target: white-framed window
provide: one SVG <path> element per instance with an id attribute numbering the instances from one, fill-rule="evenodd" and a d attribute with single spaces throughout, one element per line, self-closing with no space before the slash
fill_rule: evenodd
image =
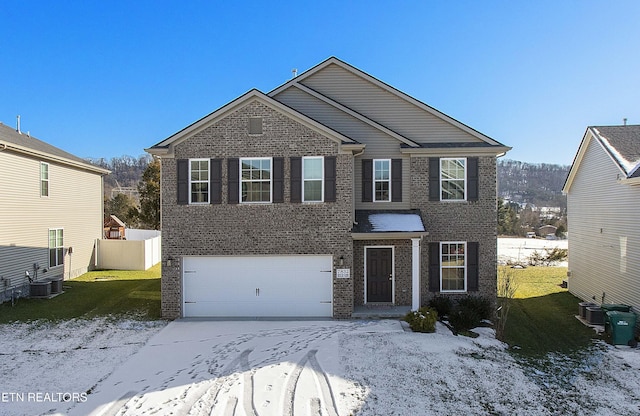
<path id="1" fill-rule="evenodd" d="M 201 203 L 204 204 L 209 203 L 209 159 L 190 159 L 189 164 L 189 179 L 190 198 L 189 202 L 192 204 L 197 204 Z"/>
<path id="2" fill-rule="evenodd" d="M 63 228 L 57 228 L 55 229 L 49 229 L 48 233 L 49 259 L 49 267 L 54 267 L 63 265 L 64 259 L 64 249 Z"/>
<path id="3" fill-rule="evenodd" d="M 241 202 L 246 203 L 268 203 L 272 202 L 272 158 L 240 158 L 240 186 Z"/>
<path id="4" fill-rule="evenodd" d="M 303 202 L 322 202 L 324 199 L 324 157 L 303 157 L 302 162 Z"/>
<path id="5" fill-rule="evenodd" d="M 374 189 L 373 196 L 374 194 L 373 202 L 387 202 L 391 200 L 391 159 L 373 159 L 374 180 L 373 183 Z"/>
<path id="6" fill-rule="evenodd" d="M 440 242 L 440 277 L 441 281 L 440 284 L 441 292 L 466 292 L 467 288 L 467 278 L 466 280 L 467 271 L 466 256 L 467 246 L 467 242 Z"/>
<path id="7" fill-rule="evenodd" d="M 441 200 L 458 201 L 463 201 L 467 199 L 466 190 L 466 158 L 440 158 L 440 178 Z"/>
<path id="8" fill-rule="evenodd" d="M 49 164 L 45 162 L 41 162 L 40 167 L 40 197 L 49 197 Z"/>

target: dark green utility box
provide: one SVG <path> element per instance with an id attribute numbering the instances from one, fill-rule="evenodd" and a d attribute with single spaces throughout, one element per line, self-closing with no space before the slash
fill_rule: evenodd
<path id="1" fill-rule="evenodd" d="M 628 345 L 634 338 L 634 333 L 637 317 L 634 313 L 617 311 L 606 311 L 606 319 L 610 326 L 611 330 L 612 343 L 615 345 Z"/>
<path id="2" fill-rule="evenodd" d="M 626 312 L 630 312 L 631 308 L 629 305 L 619 304 L 602 304 L 600 306 L 603 311 L 604 315 L 604 320 L 605 330 L 608 334 L 611 331 L 610 324 L 608 317 L 607 312 L 612 311 Z"/>

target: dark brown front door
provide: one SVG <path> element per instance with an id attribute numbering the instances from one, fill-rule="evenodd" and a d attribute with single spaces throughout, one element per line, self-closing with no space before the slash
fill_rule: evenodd
<path id="1" fill-rule="evenodd" d="M 392 266 L 392 248 L 367 248 L 366 259 L 367 257 L 367 302 L 392 302 L 393 273 Z"/>

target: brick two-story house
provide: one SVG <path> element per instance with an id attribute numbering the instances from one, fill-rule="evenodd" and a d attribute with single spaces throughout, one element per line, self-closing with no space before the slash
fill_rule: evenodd
<path id="1" fill-rule="evenodd" d="M 161 158 L 162 195 L 161 210 L 163 238 L 162 307 L 164 317 L 267 317 L 274 316 L 350 318 L 356 306 L 395 305 L 416 309 L 436 294 L 457 297 L 468 294 L 496 297 L 496 158 L 511 149 L 336 58 L 331 58 L 266 94 L 254 89 L 146 150 Z"/>

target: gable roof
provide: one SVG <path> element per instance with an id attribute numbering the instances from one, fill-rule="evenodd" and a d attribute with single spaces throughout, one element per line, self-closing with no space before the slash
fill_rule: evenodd
<path id="1" fill-rule="evenodd" d="M 358 144 L 356 141 L 324 125 L 289 107 L 275 100 L 256 89 L 252 89 L 243 95 L 195 122 L 160 142 L 144 150 L 152 154 L 160 156 L 173 155 L 173 147 L 197 133 L 207 128 L 213 124 L 239 108 L 246 105 L 252 101 L 256 100 L 267 106 L 292 118 L 304 125 L 339 143 L 346 144 Z"/>
<path id="2" fill-rule="evenodd" d="M 351 109 L 335 101 L 304 85 L 304 81 L 312 77 L 326 68 L 335 65 L 357 77 L 372 84 L 395 97 L 414 106 L 447 123 L 454 126 L 479 140 L 479 148 L 495 147 L 498 154 L 512 149 L 432 107 L 368 74 L 335 57 L 330 57 L 321 63 L 295 77 L 268 93 L 269 96 L 274 97 L 286 90 L 292 88 L 301 90 L 330 105 L 355 117 L 393 137 L 400 141 L 405 152 L 410 152 L 414 149 L 420 149 L 425 153 L 434 148 L 433 144 L 426 145 L 398 133 L 381 124 L 378 120 L 374 120 L 359 112 L 355 109 Z M 447 143 L 447 147 L 452 147 L 452 143 Z"/>
<path id="3" fill-rule="evenodd" d="M 640 178 L 640 125 L 625 125 L 623 126 L 590 126 L 586 130 L 564 185 L 563 190 L 564 194 L 568 192 L 580 166 L 586 152 L 587 147 L 593 141 L 600 145 L 620 171 L 623 179 L 631 179 Z"/>
<path id="4" fill-rule="evenodd" d="M 9 150 L 19 153 L 36 157 L 41 159 L 59 163 L 103 175 L 110 174 L 109 170 L 98 167 L 74 155 L 30 135 L 19 132 L 8 126 L 0 123 L 0 151 Z"/>

